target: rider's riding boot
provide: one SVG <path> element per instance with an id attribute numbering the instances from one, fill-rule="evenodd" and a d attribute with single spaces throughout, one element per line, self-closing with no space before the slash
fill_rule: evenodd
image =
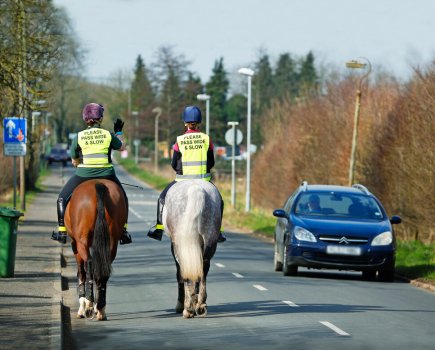
<path id="1" fill-rule="evenodd" d="M 225 242 L 227 240 L 226 236 L 225 236 L 223 231 L 220 231 L 220 233 L 217 241 L 219 242 L 217 243 Z"/>
<path id="2" fill-rule="evenodd" d="M 57 203 L 58 226 L 58 232 L 54 231 L 52 232 L 52 236 L 51 238 L 60 242 L 61 243 L 65 244 L 67 239 L 67 233 L 66 228 L 64 223 L 65 207 L 65 202 L 63 198 L 59 197 Z"/>
<path id="3" fill-rule="evenodd" d="M 132 239 L 130 235 L 127 230 L 127 224 L 128 223 L 124 224 L 124 229 L 121 237 L 120 238 L 120 243 L 121 245 L 128 244 L 132 243 Z"/>
<path id="4" fill-rule="evenodd" d="M 152 227 L 147 233 L 148 237 L 161 241 L 164 231 L 164 226 L 161 224 L 158 223 Z"/>
<path id="5" fill-rule="evenodd" d="M 164 227 L 162 224 L 162 208 L 163 206 L 159 198 L 157 208 L 157 224 L 150 229 L 147 233 L 148 237 L 161 241 L 164 231 Z"/>

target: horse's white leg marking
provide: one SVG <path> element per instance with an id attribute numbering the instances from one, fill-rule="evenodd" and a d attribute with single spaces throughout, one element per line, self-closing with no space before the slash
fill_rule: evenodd
<path id="1" fill-rule="evenodd" d="M 77 318 L 84 318 L 85 316 L 85 297 L 80 297 L 79 300 L 79 309 L 77 314 Z"/>
<path id="2" fill-rule="evenodd" d="M 195 283 L 190 281 L 186 281 L 185 283 L 184 281 L 185 295 L 184 305 L 183 316 L 185 318 L 190 318 L 194 317 L 195 305 Z"/>
<path id="3" fill-rule="evenodd" d="M 85 298 L 85 316 L 88 318 L 93 318 L 94 316 L 94 306 L 93 302 Z"/>

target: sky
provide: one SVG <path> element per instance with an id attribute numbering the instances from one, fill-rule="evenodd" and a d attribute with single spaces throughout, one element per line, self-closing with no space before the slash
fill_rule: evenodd
<path id="1" fill-rule="evenodd" d="M 65 8 L 82 47 L 87 51 L 86 76 L 92 80 L 104 79 L 120 70 L 128 70 L 132 72 L 138 55 L 142 56 L 147 66 L 154 62 L 158 47 L 171 46 L 176 54 L 183 55 L 191 62 L 190 70 L 198 74 L 204 83 L 208 80 L 216 60 L 223 56 L 225 69 L 231 74 L 236 74 L 238 68 L 246 66 L 252 68 L 261 51 L 269 54 L 272 66 L 281 53 L 289 53 L 296 58 L 304 57 L 309 51 L 313 51 L 317 65 L 346 70 L 344 62 L 361 57 L 368 59 L 374 70 L 382 69 L 389 71 L 397 77 L 405 79 L 411 75 L 413 65 L 423 67 L 435 58 L 435 1 L 431 0 L 221 0 L 54 0 L 54 4 Z"/>

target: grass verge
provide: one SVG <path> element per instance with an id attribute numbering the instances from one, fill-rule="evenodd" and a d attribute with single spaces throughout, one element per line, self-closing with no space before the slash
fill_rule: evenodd
<path id="1" fill-rule="evenodd" d="M 397 273 L 411 279 L 416 279 L 427 282 L 435 283 L 435 244 L 426 244 L 419 241 L 408 241 L 398 240 L 397 244 L 396 263 L 396 269 Z"/>

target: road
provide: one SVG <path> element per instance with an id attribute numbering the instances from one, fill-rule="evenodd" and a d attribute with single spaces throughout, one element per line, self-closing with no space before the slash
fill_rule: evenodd
<path id="1" fill-rule="evenodd" d="M 107 311 L 108 322 L 75 319 L 78 306 L 75 263 L 69 245 L 64 246 L 65 265 L 63 269 L 64 337 L 65 349 L 358 349 L 433 349 L 435 342 L 435 294 L 403 282 L 386 283 L 362 281 L 360 273 L 332 271 L 328 273 L 302 269 L 297 277 L 285 277 L 280 273 L 273 271 L 273 245 L 246 234 L 229 233 L 227 242 L 219 245 L 208 276 L 208 315 L 204 318 L 184 319 L 174 312 L 177 293 L 174 264 L 170 251 L 170 243 L 166 235 L 161 242 L 146 238 L 146 232 L 155 219 L 156 204 L 158 193 L 118 169 L 117 173 L 122 182 L 145 187 L 141 189 L 125 186 L 130 202 L 129 230 L 134 240 L 133 244 L 120 246 L 113 266 L 114 272 L 108 283 Z"/>

